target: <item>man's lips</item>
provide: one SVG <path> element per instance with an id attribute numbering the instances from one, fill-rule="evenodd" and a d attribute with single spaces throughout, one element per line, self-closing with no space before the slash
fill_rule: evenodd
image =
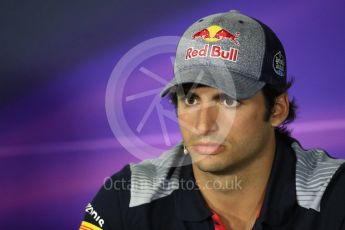
<path id="1" fill-rule="evenodd" d="M 198 143 L 200 144 L 196 144 L 192 145 L 192 147 L 196 152 L 200 154 L 211 155 L 216 154 L 224 150 L 224 145 L 223 145 L 216 143 Z"/>

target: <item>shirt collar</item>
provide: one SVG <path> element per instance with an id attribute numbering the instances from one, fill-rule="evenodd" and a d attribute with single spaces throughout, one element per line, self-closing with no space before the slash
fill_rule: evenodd
<path id="1" fill-rule="evenodd" d="M 296 162 L 296 157 L 291 146 L 292 139 L 290 140 L 284 140 L 277 135 L 276 138 L 276 151 L 275 156 L 270 175 L 262 208 L 261 213 L 259 217 L 257 222 L 265 225 L 276 226 L 286 219 L 286 216 L 291 216 L 297 203 L 296 196 L 295 180 Z"/>

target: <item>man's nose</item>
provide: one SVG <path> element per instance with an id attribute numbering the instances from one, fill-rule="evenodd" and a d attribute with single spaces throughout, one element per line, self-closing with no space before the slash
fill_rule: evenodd
<path id="1" fill-rule="evenodd" d="M 215 102 L 210 102 L 208 103 L 202 104 L 198 110 L 198 114 L 196 122 L 196 126 L 195 128 L 198 135 L 206 135 L 210 133 L 214 132 L 218 130 L 217 120 L 218 114 L 218 109 Z"/>

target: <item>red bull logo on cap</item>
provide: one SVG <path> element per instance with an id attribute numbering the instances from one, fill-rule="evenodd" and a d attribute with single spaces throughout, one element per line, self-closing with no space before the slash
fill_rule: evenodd
<path id="1" fill-rule="evenodd" d="M 206 58 L 204 57 L 218 58 L 229 61 L 233 62 L 237 62 L 239 54 L 239 50 L 234 47 L 223 48 L 217 44 L 211 45 L 207 44 L 200 48 L 193 47 L 189 47 L 186 51 L 185 60 L 190 60 L 196 58 Z M 237 46 L 240 45 L 237 39 L 240 37 L 239 31 L 234 34 L 217 25 L 213 25 L 201 30 L 193 34 L 192 37 L 194 39 L 202 39 L 208 42 L 216 42 L 221 40 L 225 40 L 229 41 Z"/>
<path id="2" fill-rule="evenodd" d="M 227 40 L 238 46 L 240 45 L 238 41 L 239 36 L 240 38 L 240 33 L 238 32 L 234 33 L 234 34 L 227 30 L 217 25 L 212 25 L 207 28 L 197 32 L 192 35 L 192 38 L 195 39 L 202 39 L 208 42 L 216 42 L 222 40 Z"/>

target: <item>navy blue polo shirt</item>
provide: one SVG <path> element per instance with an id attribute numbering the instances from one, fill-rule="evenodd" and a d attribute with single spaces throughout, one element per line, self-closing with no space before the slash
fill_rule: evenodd
<path id="1" fill-rule="evenodd" d="M 112 176 L 103 186 L 92 201 L 86 208 L 86 214 L 80 229 L 85 230 L 95 229 L 112 230 L 130 230 L 134 229 L 149 230 L 182 230 L 186 229 L 208 230 L 215 229 L 215 221 L 212 217 L 213 214 L 207 205 L 195 182 L 190 157 L 183 154 L 183 147 L 181 143 L 164 153 L 158 159 L 146 160 L 139 163 L 126 165 L 122 170 Z M 253 230 L 269 229 L 321 230 L 345 230 L 345 166 L 344 161 L 331 158 L 327 153 L 319 149 L 304 150 L 296 140 L 288 140 L 277 137 L 276 152 L 261 211 L 254 225 Z"/>

